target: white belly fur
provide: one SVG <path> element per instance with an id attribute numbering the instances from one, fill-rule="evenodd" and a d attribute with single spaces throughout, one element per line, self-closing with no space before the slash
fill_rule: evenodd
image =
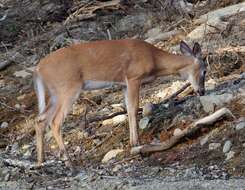
<path id="1" fill-rule="evenodd" d="M 96 81 L 88 80 L 84 82 L 83 90 L 94 90 L 106 88 L 110 88 L 114 85 L 117 84 L 121 85 L 125 85 L 125 83 L 116 82 L 102 81 Z"/>

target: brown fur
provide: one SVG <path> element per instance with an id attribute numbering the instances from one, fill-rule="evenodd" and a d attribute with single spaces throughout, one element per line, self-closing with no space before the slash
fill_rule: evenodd
<path id="1" fill-rule="evenodd" d="M 40 77 L 52 96 L 56 97 L 57 101 L 47 105 L 45 110 L 42 114 L 42 119 L 36 128 L 38 157 L 38 163 L 40 164 L 44 161 L 43 149 L 43 140 L 44 126 L 51 125 L 52 131 L 61 151 L 65 153 L 66 159 L 70 160 L 65 148 L 62 137 L 60 127 L 68 110 L 75 98 L 74 98 L 83 86 L 85 81 L 89 80 L 96 81 L 110 81 L 126 83 L 127 87 L 127 99 L 128 103 L 127 108 L 129 120 L 130 134 L 130 143 L 133 147 L 138 144 L 137 119 L 137 113 L 139 101 L 139 91 L 142 80 L 148 77 L 155 78 L 164 75 L 195 72 L 195 79 L 198 80 L 200 66 L 196 63 L 196 59 L 192 56 L 178 55 L 171 54 L 161 50 L 143 41 L 137 40 L 113 40 L 109 41 L 101 41 L 79 44 L 57 50 L 41 60 L 36 69 L 36 75 Z"/>

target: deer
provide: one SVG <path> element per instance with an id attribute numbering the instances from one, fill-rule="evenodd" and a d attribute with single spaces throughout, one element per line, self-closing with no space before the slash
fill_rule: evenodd
<path id="1" fill-rule="evenodd" d="M 122 40 L 106 40 L 83 43 L 76 44 L 56 50 L 40 60 L 34 71 L 34 79 L 35 89 L 38 101 L 39 115 L 35 126 L 36 138 L 37 160 L 37 165 L 41 166 L 44 161 L 44 135 L 46 126 L 50 127 L 54 138 L 58 145 L 60 154 L 62 154 L 66 165 L 72 168 L 72 163 L 64 144 L 61 127 L 72 105 L 82 91 L 107 88 L 114 84 L 118 84 L 125 87 L 125 100 L 128 117 L 130 146 L 134 147 L 139 145 L 138 128 L 137 116 L 139 104 L 139 93 L 141 84 L 155 80 L 158 77 L 170 75 L 178 75 L 184 79 L 189 81 L 195 92 L 201 96 L 205 94 L 205 83 L 206 67 L 202 57 L 202 52 L 199 43 L 195 42 L 192 49 L 183 41 L 180 42 L 180 50 L 182 54 L 173 54 L 158 48 L 153 45 L 141 40 L 131 39 L 126 39 Z M 46 103 L 46 94 L 48 94 L 48 102 Z"/>

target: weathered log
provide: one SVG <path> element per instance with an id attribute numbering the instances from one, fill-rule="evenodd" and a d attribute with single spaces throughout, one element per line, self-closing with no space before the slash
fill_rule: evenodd
<path id="1" fill-rule="evenodd" d="M 222 108 L 220 109 L 214 113 L 199 120 L 191 124 L 191 126 L 183 130 L 179 135 L 175 136 L 173 136 L 169 139 L 161 143 L 155 144 L 144 145 L 135 147 L 134 146 L 131 150 L 131 154 L 135 154 L 144 153 L 154 152 L 166 150 L 172 147 L 180 141 L 184 137 L 189 136 L 194 133 L 202 127 L 205 126 L 210 125 L 216 122 L 222 118 L 223 117 L 235 118 L 235 117 L 228 108 Z"/>

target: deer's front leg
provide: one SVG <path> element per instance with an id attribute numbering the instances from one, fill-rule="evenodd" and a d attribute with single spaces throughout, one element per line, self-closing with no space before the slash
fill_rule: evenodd
<path id="1" fill-rule="evenodd" d="M 126 103 L 128 116 L 129 120 L 130 141 L 130 145 L 133 146 L 139 145 L 138 134 L 138 127 L 137 116 L 139 101 L 139 94 L 140 84 L 140 80 L 136 79 L 126 79 L 127 87 L 126 93 L 125 96 Z"/>

